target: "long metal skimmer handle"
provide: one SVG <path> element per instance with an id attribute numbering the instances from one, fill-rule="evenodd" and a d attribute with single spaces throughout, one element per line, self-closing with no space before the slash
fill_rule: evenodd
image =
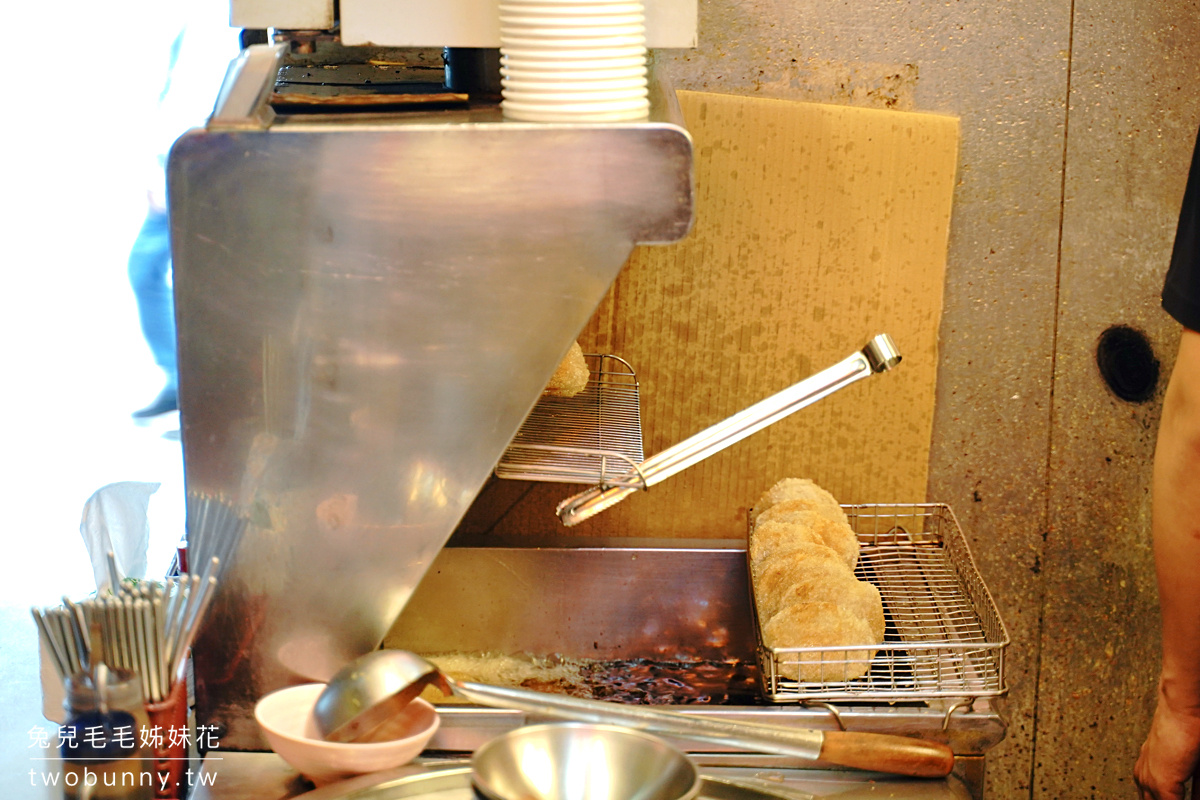
<path id="1" fill-rule="evenodd" d="M 901 357 L 891 337 L 885 333 L 876 336 L 862 349 L 842 361 L 783 390 L 651 457 L 634 470 L 605 484 L 593 487 L 566 499 L 557 507 L 557 514 L 565 526 L 573 526 L 614 505 L 635 492 L 655 484 L 730 446 L 797 411 L 871 374 L 888 370 L 900 362 Z"/>
<path id="2" fill-rule="evenodd" d="M 568 719 L 581 722 L 618 725 L 648 732 L 668 735 L 732 747 L 786 755 L 812 760 L 819 757 L 824 734 L 817 730 L 791 728 L 689 715 L 641 706 L 538 692 L 530 690 L 450 680 L 454 694 L 477 704 L 520 710 L 527 713 Z"/>
<path id="3" fill-rule="evenodd" d="M 954 757 L 949 747 L 941 743 L 888 734 L 804 729 L 686 714 L 640 706 L 542 693 L 530 690 L 456 681 L 446 678 L 454 694 L 476 703 L 520 710 L 525 712 L 599 724 L 615 724 L 647 732 L 706 742 L 745 750 L 778 754 L 858 768 L 919 777 L 944 777 L 953 769 Z"/>

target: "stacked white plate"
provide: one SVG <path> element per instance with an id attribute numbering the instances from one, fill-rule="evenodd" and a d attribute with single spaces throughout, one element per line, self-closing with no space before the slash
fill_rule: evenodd
<path id="1" fill-rule="evenodd" d="M 508 119 L 537 122 L 572 122 L 635 121 L 648 116 L 644 11 L 642 0 L 502 0 L 499 7 L 501 30 L 502 111 Z"/>

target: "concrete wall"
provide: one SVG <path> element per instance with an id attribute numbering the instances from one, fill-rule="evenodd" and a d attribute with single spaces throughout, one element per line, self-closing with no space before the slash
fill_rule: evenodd
<path id="1" fill-rule="evenodd" d="M 1158 643 L 1156 599 L 1149 539 L 1149 476 L 1159 404 L 1179 330 L 1157 305 L 1200 111 L 1194 80 L 1200 60 L 1200 24 L 1195 1 L 1107 3 L 1096 0 L 700 0 L 700 48 L 657 56 L 678 88 L 953 114 L 962 118 L 960 164 L 951 233 L 929 497 L 954 506 L 1013 637 L 1009 667 L 1011 732 L 989 762 L 988 797 L 1079 798 L 1133 796 L 1130 772 L 1152 710 Z M 1149 334 L 1165 372 L 1153 400 L 1140 406 L 1120 401 L 1101 382 L 1093 355 L 1100 332 L 1116 322 L 1135 326 Z"/>

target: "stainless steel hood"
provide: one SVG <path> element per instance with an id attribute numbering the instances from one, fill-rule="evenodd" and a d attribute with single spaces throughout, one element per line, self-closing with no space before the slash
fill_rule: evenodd
<path id="1" fill-rule="evenodd" d="M 262 748 L 251 710 L 258 696 L 287 683 L 325 679 L 346 660 L 376 647 L 479 490 L 555 368 L 638 243 L 669 242 L 686 235 L 692 214 L 691 142 L 668 95 L 659 92 L 650 122 L 614 125 L 532 125 L 502 121 L 496 107 L 394 114 L 275 117 L 266 104 L 278 50 L 252 48 L 235 68 L 209 129 L 189 133 L 174 146 L 169 165 L 185 474 L 189 494 L 219 495 L 251 519 L 194 649 L 198 719 L 220 727 L 222 748 Z"/>

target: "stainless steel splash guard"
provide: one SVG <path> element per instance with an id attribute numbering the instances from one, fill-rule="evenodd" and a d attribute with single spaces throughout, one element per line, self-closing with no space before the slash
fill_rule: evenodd
<path id="1" fill-rule="evenodd" d="M 496 107 L 380 114 L 274 115 L 265 107 L 279 51 L 263 45 L 236 63 L 210 125 L 177 141 L 169 161 L 185 475 L 189 493 L 226 497 L 250 521 L 194 650 L 198 720 L 221 730 L 222 749 L 263 748 L 251 709 L 259 696 L 286 683 L 325 679 L 348 660 L 376 647 L 477 493 L 636 244 L 673 242 L 687 234 L 692 216 L 692 144 L 669 93 L 655 92 L 652 119 L 637 124 L 541 125 L 504 122 Z"/>

